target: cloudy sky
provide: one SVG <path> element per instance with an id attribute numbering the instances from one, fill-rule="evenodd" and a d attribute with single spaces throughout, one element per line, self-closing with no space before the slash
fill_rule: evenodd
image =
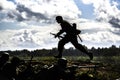
<path id="1" fill-rule="evenodd" d="M 63 18 L 71 23 L 77 23 L 77 28 L 82 30 L 80 31 L 82 31 L 81 35 L 80 35 L 83 40 L 83 42 L 82 43 L 78 40 L 81 44 L 85 45 L 89 48 L 93 47 L 108 47 L 112 45 L 120 46 L 120 0 L 0 0 L 0 50 L 6 50 L 27 49 L 33 49 L 50 48 L 57 47 L 57 42 L 58 44 L 59 39 L 55 39 L 54 36 L 50 35 L 50 32 L 56 33 L 60 30 L 60 26 L 56 23 L 55 18 L 55 16 L 59 15 L 63 16 Z M 70 44 L 68 44 L 64 46 L 67 48 L 72 47 L 74 47 Z"/>

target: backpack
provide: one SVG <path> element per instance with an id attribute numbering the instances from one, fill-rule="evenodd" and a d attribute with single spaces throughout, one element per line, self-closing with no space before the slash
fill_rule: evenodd
<path id="1" fill-rule="evenodd" d="M 81 30 L 77 29 L 76 28 L 76 23 L 73 23 L 72 25 L 75 35 L 77 35 L 81 33 Z"/>

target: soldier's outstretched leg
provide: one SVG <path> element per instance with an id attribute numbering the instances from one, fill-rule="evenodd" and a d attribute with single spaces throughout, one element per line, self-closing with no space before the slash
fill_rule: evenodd
<path id="1" fill-rule="evenodd" d="M 76 48 L 84 53 L 86 53 L 90 58 L 91 61 L 93 58 L 93 54 L 92 53 L 87 51 L 83 46 L 76 41 L 77 42 L 72 42 L 72 43 L 75 47 Z"/>

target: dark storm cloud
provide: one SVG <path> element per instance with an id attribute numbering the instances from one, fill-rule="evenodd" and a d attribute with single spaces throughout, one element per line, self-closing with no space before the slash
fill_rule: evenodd
<path id="1" fill-rule="evenodd" d="M 54 22 L 53 17 L 57 16 L 55 15 L 60 15 L 65 16 L 71 19 L 75 19 L 80 17 L 77 15 L 81 15 L 81 11 L 79 11 L 79 10 L 74 3 L 74 0 L 71 0 L 70 3 L 68 0 L 64 1 L 64 0 L 37 0 L 38 1 L 34 0 L 26 0 L 28 1 L 24 0 L 3 0 L 3 1 L 1 0 L 0 3 L 1 3 L 0 6 L 0 10 L 4 10 L 0 12 L 0 14 L 2 17 L 4 13 L 4 17 L 1 18 L 1 20 L 7 20 L 7 21 L 11 20 L 16 21 L 14 20 L 19 21 L 31 21 L 45 23 L 52 23 Z M 69 3 L 69 4 L 68 6 L 68 1 Z M 73 8 L 75 9 L 70 9 Z M 35 11 L 34 9 L 35 7 Z M 40 11 L 37 11 L 38 10 Z"/>
<path id="2" fill-rule="evenodd" d="M 107 17 L 109 18 L 108 23 L 109 23 L 113 26 L 112 27 L 116 28 L 120 28 L 120 19 L 117 18 L 113 16 L 111 17 Z M 100 19 L 96 19 L 96 20 L 101 22 L 107 20 L 104 18 L 98 18 Z"/>
<path id="3" fill-rule="evenodd" d="M 27 18 L 29 19 L 33 17 L 35 17 L 37 20 L 42 19 L 46 20 L 48 18 L 44 16 L 44 14 L 39 13 L 31 11 L 31 10 L 23 5 L 18 5 L 16 9 L 21 13 L 24 12 L 28 13 L 27 14 Z"/>
<path id="4" fill-rule="evenodd" d="M 48 20 L 47 16 L 46 18 L 44 14 L 39 13 L 31 11 L 31 10 L 23 5 L 17 5 L 16 9 L 14 10 L 10 10 L 5 12 L 1 12 L 0 14 L 2 17 L 2 19 L 7 18 L 5 19 L 10 19 L 19 21 L 23 21 L 27 20 L 25 21 L 29 20 L 33 20 L 34 19 L 34 21 L 38 20 L 36 21 L 43 20 Z M 5 10 L 3 7 L 3 6 L 0 5 L 0 11 Z M 26 13 L 26 17 L 23 17 L 22 12 L 25 12 Z M 4 15 L 2 14 L 6 14 L 6 16 Z M 34 17 L 35 18 L 33 18 L 33 17 Z"/>
<path id="5" fill-rule="evenodd" d="M 109 20 L 109 22 L 112 26 L 116 28 L 120 28 L 120 24 L 118 23 L 120 23 L 120 19 L 113 17 L 111 17 L 113 18 Z"/>
<path id="6" fill-rule="evenodd" d="M 114 34 L 118 35 L 119 37 L 120 33 L 120 30 L 117 30 L 113 31 L 109 31 L 112 32 Z"/>
<path id="7" fill-rule="evenodd" d="M 16 12 L 12 12 L 14 11 L 10 12 L 7 13 L 7 17 L 11 19 L 16 19 L 17 21 L 21 21 L 26 20 L 21 16 L 22 15 Z"/>
<path id="8" fill-rule="evenodd" d="M 0 6 L 0 11 L 3 9 L 1 5 Z"/>
<path id="9" fill-rule="evenodd" d="M 120 5 L 118 0 L 100 0 L 96 1 L 92 0 L 81 0 L 85 3 L 83 4 L 92 4 L 94 8 L 94 13 L 96 17 L 96 20 L 101 22 L 110 23 L 111 24 L 113 28 L 120 28 L 120 7 L 119 9 Z"/>

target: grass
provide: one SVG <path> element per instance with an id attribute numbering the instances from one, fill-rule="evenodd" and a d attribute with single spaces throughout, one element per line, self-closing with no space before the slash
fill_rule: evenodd
<path id="1" fill-rule="evenodd" d="M 120 78 L 120 73 L 119 75 L 120 71 L 120 56 L 106 57 L 101 57 L 103 56 L 98 57 L 94 57 L 93 61 L 91 62 L 88 60 L 89 58 L 85 56 L 78 56 L 80 57 L 74 56 L 65 56 L 65 57 L 68 61 L 68 66 L 77 65 L 81 66 L 82 65 L 98 65 L 101 67 L 97 68 L 96 72 L 95 73 L 93 69 L 90 69 L 92 70 L 82 68 L 78 69 L 80 68 L 76 69 L 77 74 L 76 72 L 76 77 L 79 77 L 81 74 L 86 73 L 90 75 L 90 76 L 97 77 L 97 79 L 95 80 L 115 80 L 119 78 Z M 51 65 L 56 63 L 57 61 L 57 59 L 53 57 L 34 57 L 33 60 L 33 62 L 38 62 L 43 64 L 44 65 Z M 30 60 L 30 57 L 20 57 L 20 59 L 29 60 Z"/>

